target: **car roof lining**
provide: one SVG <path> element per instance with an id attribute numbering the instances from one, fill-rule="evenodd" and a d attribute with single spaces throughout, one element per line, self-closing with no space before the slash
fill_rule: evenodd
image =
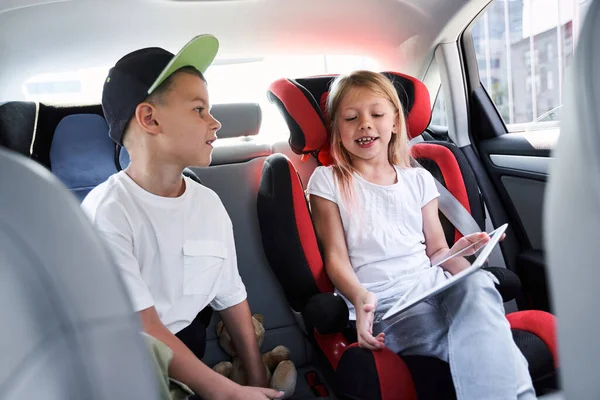
<path id="1" fill-rule="evenodd" d="M 198 33 L 213 33 L 220 39 L 219 59 L 239 58 L 283 54 L 347 54 L 368 56 L 377 60 L 383 69 L 395 69 L 421 78 L 432 55 L 434 46 L 441 41 L 455 40 L 462 28 L 491 0 L 336 0 L 324 2 L 317 0 L 288 1 L 266 0 L 208 1 L 144 0 L 27 0 L 18 8 L 15 1 L 0 0 L 0 72 L 0 92 L 5 99 L 18 100 L 22 83 L 33 76 L 45 73 L 67 71 L 113 64 L 124 54 L 134 49 L 149 46 L 159 46 L 175 51 Z"/>

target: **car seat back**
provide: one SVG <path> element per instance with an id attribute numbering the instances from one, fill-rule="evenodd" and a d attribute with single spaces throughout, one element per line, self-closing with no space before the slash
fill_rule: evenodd
<path id="1" fill-rule="evenodd" d="M 108 250 L 97 235 L 92 226 L 62 184 L 43 167 L 14 152 L 0 149 L 0 258 L 0 297 L 4 306 L 0 309 L 2 362 L 0 366 L 0 400 L 43 397 L 54 400 L 78 397 L 103 400 L 122 398 L 133 399 L 158 399 L 156 376 L 149 353 L 140 334 L 141 328 Z"/>
<path id="2" fill-rule="evenodd" d="M 50 148 L 50 161 L 53 173 L 81 200 L 94 188 L 116 172 L 113 160 L 114 144 L 108 136 L 108 125 L 102 116 L 95 114 L 71 114 L 61 120 L 55 130 Z"/>
<path id="3" fill-rule="evenodd" d="M 600 223 L 600 159 L 597 154 L 600 149 L 600 124 L 598 120 L 598 109 L 600 105 L 600 84 L 596 72 L 600 62 L 598 39 L 600 35 L 600 1 L 593 1 L 588 8 L 568 76 L 564 114 L 561 124 L 561 131 L 550 172 L 544 215 L 544 229 L 551 294 L 558 323 L 559 355 L 562 367 L 560 373 L 565 396 L 567 400 L 600 398 L 600 387 L 597 377 L 597 365 L 600 354 L 597 338 L 600 334 L 600 326 L 596 296 L 600 274 L 598 259 L 598 227 Z"/>

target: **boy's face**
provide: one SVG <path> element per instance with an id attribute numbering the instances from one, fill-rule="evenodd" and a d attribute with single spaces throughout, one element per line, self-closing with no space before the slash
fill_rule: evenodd
<path id="1" fill-rule="evenodd" d="M 173 76 L 170 88 L 163 96 L 163 101 L 156 105 L 155 112 L 155 118 L 160 128 L 161 134 L 159 138 L 161 145 L 158 150 L 161 154 L 160 158 L 166 162 L 180 164 L 184 167 L 192 166 L 203 167 L 210 165 L 213 147 L 212 143 L 217 139 L 216 132 L 222 125 L 209 113 L 210 105 L 206 83 L 199 77 L 189 73 L 182 72 Z"/>

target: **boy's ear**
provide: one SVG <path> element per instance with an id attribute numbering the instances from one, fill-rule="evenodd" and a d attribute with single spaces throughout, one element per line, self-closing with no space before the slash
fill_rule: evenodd
<path id="1" fill-rule="evenodd" d="M 160 129 L 159 124 L 156 118 L 156 110 L 155 106 L 151 104 L 146 102 L 141 102 L 136 108 L 135 113 L 135 117 L 138 124 L 143 130 L 151 134 L 160 134 Z"/>

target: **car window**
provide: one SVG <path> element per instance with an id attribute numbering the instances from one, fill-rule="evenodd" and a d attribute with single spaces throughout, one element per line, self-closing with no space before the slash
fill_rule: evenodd
<path id="1" fill-rule="evenodd" d="M 585 0 L 494 0 L 476 22 L 472 31 L 473 42 L 476 52 L 481 83 L 490 96 L 507 126 L 509 131 L 520 131 L 557 126 L 560 119 L 560 109 L 563 102 L 565 72 L 570 66 L 582 19 L 590 2 Z"/>
<path id="2" fill-rule="evenodd" d="M 443 84 L 439 90 L 435 101 L 432 110 L 432 115 L 430 124 L 440 126 L 448 126 L 447 113 L 443 90 Z"/>

